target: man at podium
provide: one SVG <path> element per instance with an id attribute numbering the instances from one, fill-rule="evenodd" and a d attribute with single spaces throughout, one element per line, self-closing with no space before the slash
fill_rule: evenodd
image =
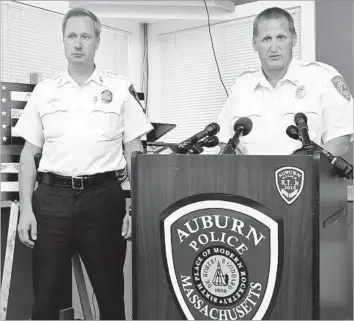
<path id="1" fill-rule="evenodd" d="M 334 155 L 338 156 L 346 154 L 349 144 L 353 139 L 353 100 L 348 86 L 343 78 L 334 67 L 315 61 L 303 61 L 294 58 L 292 51 L 297 42 L 297 35 L 291 15 L 286 11 L 280 8 L 275 7 L 266 9 L 255 18 L 253 26 L 253 48 L 258 54 L 261 64 L 260 70 L 246 71 L 238 77 L 230 91 L 228 99 L 219 116 L 220 131 L 219 136 L 221 150 L 233 134 L 233 126 L 240 117 L 249 117 L 253 124 L 251 132 L 247 136 L 241 137 L 236 153 L 240 154 L 263 155 L 289 155 L 302 146 L 301 142 L 287 137 L 286 130 L 289 125 L 294 124 L 294 115 L 300 112 L 307 116 L 309 138 L 315 143 L 322 146 Z"/>

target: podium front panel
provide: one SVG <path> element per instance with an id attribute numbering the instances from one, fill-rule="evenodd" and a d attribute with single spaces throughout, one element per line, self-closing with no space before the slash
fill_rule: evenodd
<path id="1" fill-rule="evenodd" d="M 313 172 L 318 170 L 312 157 L 300 156 L 245 156 L 219 155 L 138 155 L 133 163 L 133 191 L 132 195 L 133 207 L 133 319 L 185 319 L 185 315 L 176 301 L 166 274 L 162 251 L 160 221 L 161 215 L 169 206 L 188 197 L 210 193 L 215 193 L 239 196 L 259 203 L 272 210 L 283 219 L 283 255 L 281 265 L 281 281 L 275 295 L 276 299 L 264 318 L 273 319 L 312 319 L 314 298 L 313 293 L 313 217 L 319 214 L 313 211 L 313 196 L 314 191 Z M 286 192 L 277 178 L 277 171 L 295 168 L 303 172 L 301 190 L 292 201 L 291 193 Z M 200 319 L 207 319 L 201 312 Z"/>

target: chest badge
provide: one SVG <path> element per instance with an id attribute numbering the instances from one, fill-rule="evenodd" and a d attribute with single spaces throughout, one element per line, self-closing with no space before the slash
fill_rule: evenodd
<path id="1" fill-rule="evenodd" d="M 101 94 L 101 100 L 105 103 L 110 103 L 112 101 L 113 97 L 113 96 L 112 92 L 108 90 L 104 90 Z"/>
<path id="2" fill-rule="evenodd" d="M 295 98 L 297 99 L 301 99 L 306 96 L 306 91 L 304 86 L 298 86 L 295 93 Z"/>

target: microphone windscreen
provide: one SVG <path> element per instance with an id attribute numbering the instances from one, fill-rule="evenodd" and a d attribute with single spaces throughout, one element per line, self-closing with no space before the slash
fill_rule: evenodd
<path id="1" fill-rule="evenodd" d="M 251 130 L 253 125 L 251 119 L 247 117 L 241 117 L 235 122 L 234 127 L 234 131 L 236 131 L 238 127 L 242 126 L 244 129 L 243 134 L 241 135 L 245 136 L 248 135 Z"/>
<path id="2" fill-rule="evenodd" d="M 220 130 L 220 126 L 216 123 L 212 123 L 208 125 L 207 125 L 205 129 L 206 133 L 207 132 L 209 136 L 216 135 Z"/>
<path id="3" fill-rule="evenodd" d="M 218 145 L 219 144 L 219 140 L 217 136 L 210 136 L 206 138 L 203 141 L 203 145 L 206 147 L 214 147 Z"/>
<path id="4" fill-rule="evenodd" d="M 307 116 L 303 113 L 297 113 L 296 115 L 295 113 L 294 120 L 295 124 L 298 126 L 300 121 L 303 120 L 306 124 L 307 122 Z"/>
<path id="5" fill-rule="evenodd" d="M 286 130 L 286 133 L 290 138 L 298 140 L 299 138 L 299 132 L 298 128 L 294 125 L 289 125 Z"/>

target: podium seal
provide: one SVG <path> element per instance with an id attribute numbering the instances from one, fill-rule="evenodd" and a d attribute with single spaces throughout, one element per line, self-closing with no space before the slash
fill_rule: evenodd
<path id="1" fill-rule="evenodd" d="M 166 276 L 177 305 L 187 320 L 259 320 L 265 317 L 271 312 L 276 296 L 281 278 L 281 271 L 283 252 L 283 218 L 258 202 L 238 196 L 215 193 L 197 195 L 183 199 L 173 204 L 163 211 L 160 216 L 161 244 Z"/>

